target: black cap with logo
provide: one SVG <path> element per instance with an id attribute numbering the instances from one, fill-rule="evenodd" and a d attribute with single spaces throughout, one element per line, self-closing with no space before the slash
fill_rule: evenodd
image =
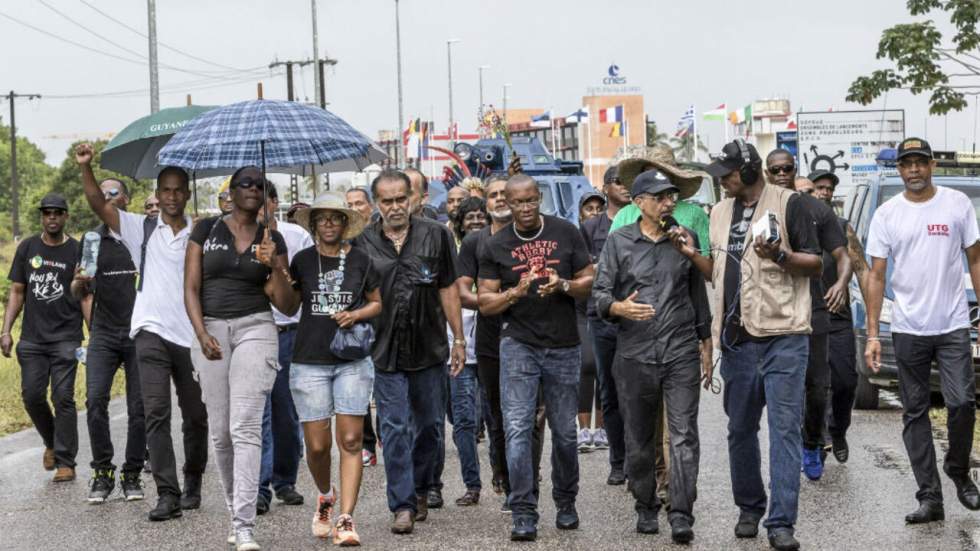
<path id="1" fill-rule="evenodd" d="M 655 169 L 650 169 L 638 175 L 634 181 L 630 192 L 631 198 L 635 198 L 642 194 L 656 195 L 665 191 L 679 192 L 679 189 L 663 174 Z"/>
<path id="2" fill-rule="evenodd" d="M 68 205 L 64 197 L 58 193 L 50 192 L 42 198 L 38 208 L 39 210 L 50 209 L 59 209 L 68 212 Z"/>
<path id="3" fill-rule="evenodd" d="M 833 183 L 834 187 L 839 184 L 839 177 L 832 172 L 827 170 L 819 169 L 810 173 L 807 177 L 811 182 L 816 182 L 821 179 L 830 179 Z"/>
<path id="4" fill-rule="evenodd" d="M 603 185 L 609 185 L 613 183 L 618 180 L 618 165 L 610 165 L 606 170 L 603 177 Z"/>
<path id="5" fill-rule="evenodd" d="M 722 178 L 733 172 L 738 170 L 747 164 L 761 167 L 762 160 L 754 146 L 744 142 L 740 143 L 733 141 L 724 146 L 720 155 L 716 156 L 712 162 L 704 170 L 714 178 Z"/>
<path id="6" fill-rule="evenodd" d="M 930 144 L 925 140 L 914 137 L 910 137 L 902 141 L 897 148 L 897 159 L 901 159 L 907 156 L 918 155 L 933 159 L 933 153 Z"/>

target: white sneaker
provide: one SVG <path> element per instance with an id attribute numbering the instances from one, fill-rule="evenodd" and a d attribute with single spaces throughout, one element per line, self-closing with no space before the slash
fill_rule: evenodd
<path id="1" fill-rule="evenodd" d="M 316 538 L 327 539 L 333 534 L 332 512 L 336 497 L 336 490 L 332 487 L 334 497 L 329 499 L 322 495 L 318 496 L 316 510 L 311 525 L 312 533 Z"/>
<path id="2" fill-rule="evenodd" d="M 577 443 L 578 441 L 578 451 L 581 453 L 592 451 L 594 444 L 592 435 L 589 429 L 583 429 L 578 432 Z"/>
<path id="3" fill-rule="evenodd" d="M 236 551 L 261 551 L 261 547 L 255 540 L 253 534 L 252 529 L 248 528 L 242 528 L 236 531 Z"/>
<path id="4" fill-rule="evenodd" d="M 600 428 L 592 431 L 592 436 L 593 442 L 595 449 L 601 450 L 608 449 L 609 447 L 608 437 L 604 428 Z"/>
<path id="5" fill-rule="evenodd" d="M 231 526 L 229 535 L 227 539 L 227 544 L 232 546 L 236 545 L 236 533 L 233 525 Z"/>

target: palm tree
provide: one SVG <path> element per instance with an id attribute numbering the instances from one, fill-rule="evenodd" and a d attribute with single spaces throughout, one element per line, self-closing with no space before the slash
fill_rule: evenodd
<path id="1" fill-rule="evenodd" d="M 669 137 L 667 134 L 659 132 L 656 123 L 653 121 L 648 120 L 646 128 L 646 145 L 651 146 L 662 143 L 664 144 L 668 144 Z"/>
<path id="2" fill-rule="evenodd" d="M 680 137 L 674 137 L 670 138 L 671 146 L 679 161 L 691 162 L 695 159 L 694 142 L 694 138 L 693 133 L 689 132 Z M 706 157 L 709 151 L 699 136 L 697 142 L 697 151 L 705 154 Z"/>

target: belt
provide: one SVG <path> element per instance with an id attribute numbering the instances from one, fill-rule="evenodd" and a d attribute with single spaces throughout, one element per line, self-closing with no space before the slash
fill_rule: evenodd
<path id="1" fill-rule="evenodd" d="M 297 322 L 292 324 L 284 325 L 278 325 L 277 327 L 278 333 L 282 334 L 296 329 L 298 326 Z"/>

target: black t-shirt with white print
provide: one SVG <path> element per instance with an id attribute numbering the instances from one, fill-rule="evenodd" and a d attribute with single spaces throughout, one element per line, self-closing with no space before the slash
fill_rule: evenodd
<path id="1" fill-rule="evenodd" d="M 342 310 L 362 308 L 366 301 L 365 294 L 378 288 L 380 283 L 378 274 L 366 253 L 358 247 L 353 247 L 345 254 L 343 270 L 340 265 L 340 258 L 320 255 L 315 246 L 302 250 L 293 257 L 290 270 L 294 285 L 301 293 L 302 309 L 293 352 L 292 361 L 296 363 L 323 365 L 335 365 L 349 362 L 333 355 L 330 351 L 330 346 L 338 327 L 332 315 Z"/>
<path id="2" fill-rule="evenodd" d="M 501 337 L 510 337 L 524 344 L 545 348 L 561 348 L 580 344 L 577 327 L 575 300 L 570 296 L 559 291 L 542 298 L 538 293 L 539 286 L 547 282 L 546 268 L 555 269 L 560 278 L 569 280 L 592 262 L 584 240 L 578 229 L 567 221 L 551 216 L 543 216 L 543 226 L 529 235 L 517 234 L 512 223 L 491 236 L 480 260 L 479 278 L 501 281 L 501 293 L 517 285 L 522 275 L 529 271 L 540 275 L 531 285 L 527 294 L 504 311 Z"/>
<path id="3" fill-rule="evenodd" d="M 70 287 L 79 258 L 79 241 L 69 237 L 61 245 L 51 246 L 44 243 L 39 234 L 25 239 L 18 245 L 8 278 L 11 282 L 25 284 L 24 316 L 21 331 L 21 340 L 41 344 L 65 341 L 82 341 L 82 315 L 79 304 L 71 295 Z"/>
<path id="4" fill-rule="evenodd" d="M 204 316 L 222 319 L 231 319 L 271 310 L 270 302 L 265 293 L 264 287 L 271 270 L 257 259 L 256 253 L 264 235 L 265 227 L 259 223 L 253 243 L 241 255 L 237 252 L 234 235 L 219 216 L 201 220 L 194 226 L 189 239 L 203 248 L 202 268 L 201 301 Z M 276 231 L 271 231 L 271 238 L 276 246 L 276 255 L 286 254 L 286 245 L 281 235 Z"/>

